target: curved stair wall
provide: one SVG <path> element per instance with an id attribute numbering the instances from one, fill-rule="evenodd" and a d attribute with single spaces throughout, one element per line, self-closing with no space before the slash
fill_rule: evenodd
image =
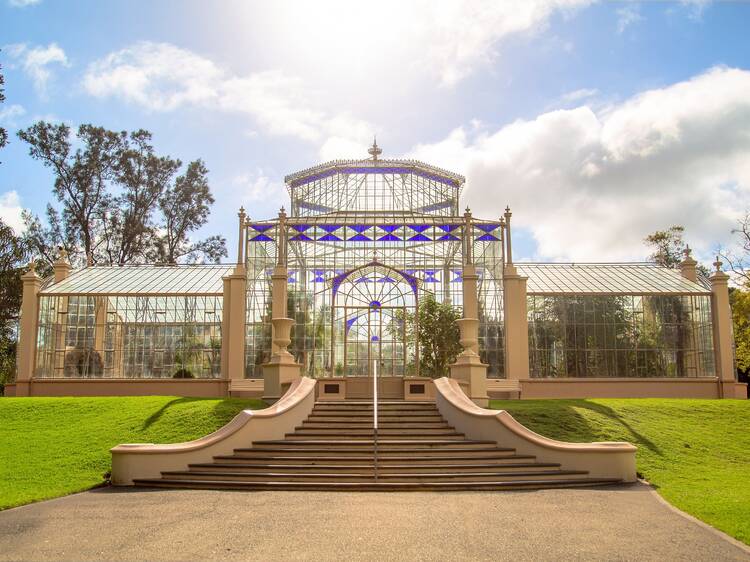
<path id="1" fill-rule="evenodd" d="M 182 469 L 189 464 L 210 462 L 214 456 L 231 454 L 235 448 L 245 447 L 254 441 L 280 439 L 309 417 L 315 403 L 315 380 L 305 377 L 301 377 L 293 382 L 286 394 L 276 403 L 263 410 L 245 410 L 241 412 L 227 424 L 211 434 L 193 441 L 174 444 L 122 444 L 111 449 L 112 457 L 112 484 L 117 485 L 133 485 L 133 479 L 158 478 L 163 471 Z"/>
<path id="2" fill-rule="evenodd" d="M 570 469 L 587 471 L 592 478 L 608 478 L 619 479 L 625 482 L 634 482 L 636 478 L 636 446 L 625 442 L 570 443 L 556 441 L 537 434 L 516 421 L 507 411 L 482 408 L 473 403 L 461 389 L 457 381 L 445 377 L 434 381 L 437 395 L 436 400 L 438 409 L 447 422 L 471 439 L 495 441 L 498 445 L 514 448 L 520 454 L 534 455 L 541 461 L 559 463 Z"/>

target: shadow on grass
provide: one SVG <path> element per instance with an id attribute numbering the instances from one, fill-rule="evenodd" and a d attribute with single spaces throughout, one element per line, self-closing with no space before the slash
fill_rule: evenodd
<path id="1" fill-rule="evenodd" d="M 204 398 L 190 397 L 184 397 L 180 398 L 176 398 L 170 401 L 165 404 L 145 420 L 141 429 L 143 430 L 147 429 L 161 418 L 167 409 L 182 404 L 205 400 Z"/>
<path id="2" fill-rule="evenodd" d="M 636 438 L 637 443 L 644 446 L 654 453 L 659 455 L 663 454 L 656 444 L 634 428 L 612 409 L 606 406 L 586 400 L 581 400 L 578 404 L 582 407 L 602 415 L 618 423 L 628 431 L 632 435 Z"/>

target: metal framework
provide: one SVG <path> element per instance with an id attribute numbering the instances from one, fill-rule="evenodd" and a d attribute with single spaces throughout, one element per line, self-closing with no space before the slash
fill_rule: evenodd
<path id="1" fill-rule="evenodd" d="M 271 274 L 281 252 L 287 259 L 289 291 L 288 315 L 296 321 L 290 348 L 308 375 L 369 375 L 373 358 L 380 362 L 382 372 L 395 375 L 420 374 L 418 341 L 406 341 L 400 319 L 408 315 L 418 319 L 419 301 L 427 295 L 461 308 L 463 263 L 472 255 L 480 275 L 481 320 L 480 347 L 495 376 L 503 372 L 502 310 L 503 220 L 480 220 L 459 212 L 458 204 L 464 177 L 417 161 L 379 160 L 380 149 L 374 144 L 370 160 L 330 162 L 286 177 L 293 211 L 283 220 L 247 220 L 245 227 L 247 279 L 247 303 L 246 376 L 257 377 L 270 354 L 270 330 Z"/>

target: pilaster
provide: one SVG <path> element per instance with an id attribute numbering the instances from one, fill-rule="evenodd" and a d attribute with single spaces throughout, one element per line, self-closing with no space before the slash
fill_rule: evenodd
<path id="1" fill-rule="evenodd" d="M 727 391 L 726 396 L 734 396 L 732 388 L 735 381 L 735 372 L 732 330 L 732 320 L 729 299 L 728 284 L 729 276 L 720 269 L 722 264 L 718 257 L 714 265 L 716 269 L 710 277 L 712 292 L 712 313 L 716 371 L 720 384 L 722 398 L 725 394 L 724 389 L 731 386 Z"/>
<path id="2" fill-rule="evenodd" d="M 516 267 L 512 263 L 505 266 L 503 278 L 504 294 L 503 304 L 504 308 L 505 338 L 505 373 L 508 380 L 516 380 L 529 378 L 529 359 L 527 305 L 527 278 L 518 274 Z"/>
<path id="3" fill-rule="evenodd" d="M 222 377 L 228 379 L 245 379 L 245 335 L 246 313 L 246 274 L 244 265 L 238 263 L 232 274 L 223 278 L 223 307 L 222 330 L 222 349 L 221 353 L 222 367 Z"/>
<path id="4" fill-rule="evenodd" d="M 34 370 L 39 311 L 39 296 L 42 280 L 36 272 L 32 261 L 29 271 L 21 277 L 23 286 L 22 302 L 20 314 L 20 321 L 17 359 L 16 396 L 29 396 L 31 381 Z"/>

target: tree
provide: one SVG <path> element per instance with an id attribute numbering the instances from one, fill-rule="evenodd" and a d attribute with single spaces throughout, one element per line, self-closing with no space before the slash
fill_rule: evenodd
<path id="1" fill-rule="evenodd" d="M 686 246 L 683 240 L 684 226 L 674 225 L 663 231 L 657 231 L 647 236 L 644 240 L 647 246 L 653 248 L 653 253 L 649 255 L 649 259 L 654 262 L 665 267 L 674 268 L 678 267 L 683 258 L 683 253 Z"/>
<path id="2" fill-rule="evenodd" d="M 731 232 L 736 236 L 736 246 L 734 250 L 723 251 L 719 254 L 727 263 L 730 269 L 735 275 L 736 280 L 741 284 L 750 289 L 750 211 L 746 211 L 744 217 L 738 221 L 738 227 Z"/>
<path id="3" fill-rule="evenodd" d="M 4 128 L 0 127 L 0 149 L 7 145 L 8 141 L 8 137 L 7 132 Z M 4 83 L 4 77 L 1 71 L 2 67 L 0 64 L 0 103 L 3 103 L 5 101 L 4 88 L 3 89 Z"/>
<path id="4" fill-rule="evenodd" d="M 26 252 L 21 238 L 16 235 L 12 228 L 7 225 L 0 218 L 0 387 L 12 379 L 15 373 L 15 359 L 17 328 L 22 295 L 22 285 L 21 276 L 26 256 Z"/>
<path id="5" fill-rule="evenodd" d="M 70 135 L 70 127 L 65 124 L 55 125 L 41 121 L 26 129 L 18 132 L 19 138 L 29 144 L 29 152 L 31 156 L 53 170 L 55 177 L 53 191 L 62 208 L 62 214 L 47 212 L 51 230 L 57 232 L 65 231 L 80 241 L 80 248 L 70 248 L 72 254 L 82 251 L 84 260 L 88 264 L 94 264 L 98 233 L 101 229 L 101 221 L 110 203 L 108 183 L 115 175 L 115 170 L 125 139 L 125 133 L 116 133 L 90 125 L 80 125 L 76 136 L 82 147 L 73 151 Z M 48 249 L 44 251 L 38 248 L 41 253 L 49 253 Z"/>
<path id="6" fill-rule="evenodd" d="M 196 261 L 202 256 L 204 260 L 216 262 L 226 254 L 226 240 L 220 236 L 212 236 L 204 240 L 192 241 L 190 236 L 207 222 L 213 200 L 207 180 L 207 170 L 200 159 L 190 163 L 184 175 L 175 177 L 182 165 L 179 160 L 157 155 L 151 143 L 151 134 L 144 130 L 115 132 L 91 125 L 81 125 L 76 132 L 78 149 L 73 149 L 70 128 L 64 124 L 55 125 L 40 121 L 17 135 L 29 145 L 30 155 L 52 169 L 55 178 L 53 190 L 61 209 L 48 205 L 45 226 L 36 215 L 24 214 L 27 245 L 50 267 L 61 246 L 73 259 L 85 264 L 122 265 L 130 263 Z"/>
<path id="7" fill-rule="evenodd" d="M 152 134 L 142 129 L 130 134 L 120 154 L 119 159 L 114 169 L 114 181 L 120 188 L 120 193 L 112 199 L 101 219 L 103 227 L 101 256 L 100 260 L 112 264 L 122 265 L 144 259 L 154 259 L 155 253 L 152 242 L 157 233 L 152 214 L 157 208 L 159 199 L 165 192 L 181 165 L 181 161 L 155 155 L 153 146 L 149 143 Z"/>
<path id="8" fill-rule="evenodd" d="M 735 353 L 737 369 L 741 371 L 746 371 L 750 370 L 750 291 L 735 289 L 730 292 L 730 302 L 732 310 L 735 345 Z"/>
<path id="9" fill-rule="evenodd" d="M 677 269 L 684 258 L 685 251 L 688 247 L 683 239 L 684 227 L 680 225 L 674 225 L 663 231 L 657 231 L 647 236 L 644 240 L 645 244 L 654 251 L 649 255 L 649 260 L 659 265 L 673 269 Z M 698 264 L 697 269 L 703 276 L 708 277 L 710 272 L 704 265 Z"/>
<path id="10" fill-rule="evenodd" d="M 397 317 L 393 327 L 388 328 L 394 332 L 399 332 L 406 329 L 406 340 L 413 343 L 418 340 L 420 348 L 420 371 L 424 375 L 436 378 L 449 375 L 449 365 L 453 363 L 458 355 L 462 350 L 459 339 L 460 335 L 457 320 L 461 318 L 460 312 L 449 303 L 438 303 L 432 294 L 428 293 L 419 301 L 418 318 L 418 329 L 415 313 L 407 313 L 403 319 Z M 397 338 L 403 337 L 403 333 L 394 333 Z"/>
<path id="11" fill-rule="evenodd" d="M 211 236 L 204 240 L 196 242 L 190 241 L 190 234 L 201 227 L 207 222 L 210 211 L 210 205 L 215 202 L 208 185 L 207 176 L 208 171 L 200 159 L 189 164 L 186 173 L 175 180 L 174 185 L 166 189 L 159 201 L 159 208 L 163 216 L 162 234 L 157 241 L 157 254 L 160 261 L 164 263 L 173 264 L 182 259 L 192 262 L 201 254 L 209 261 L 218 262 L 221 257 L 227 255 L 225 238 L 221 236 Z"/>

